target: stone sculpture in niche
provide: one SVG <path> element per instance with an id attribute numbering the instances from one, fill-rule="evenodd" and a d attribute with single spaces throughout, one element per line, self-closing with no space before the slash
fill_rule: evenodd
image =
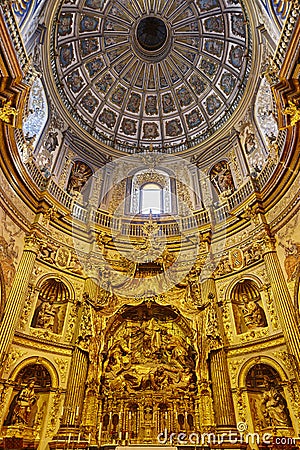
<path id="1" fill-rule="evenodd" d="M 239 334 L 258 328 L 267 327 L 267 323 L 266 316 L 263 308 L 260 304 L 261 298 L 258 286 L 252 280 L 246 279 L 236 284 L 232 291 L 232 303 L 237 332 Z"/>
<path id="2" fill-rule="evenodd" d="M 242 294 L 242 300 L 244 304 L 241 308 L 245 324 L 248 329 L 260 327 L 264 327 L 267 325 L 266 320 L 265 314 L 263 308 L 254 300 L 250 298 L 247 294 Z"/>
<path id="3" fill-rule="evenodd" d="M 227 161 L 223 160 L 214 165 L 210 173 L 210 179 L 212 183 L 216 189 L 219 195 L 222 193 L 227 193 L 229 196 L 234 190 L 234 184 L 233 179 L 229 165 Z"/>
<path id="4" fill-rule="evenodd" d="M 51 387 L 51 377 L 47 369 L 41 363 L 35 363 L 24 366 L 18 373 L 13 383 L 14 387 L 7 416 L 4 422 L 4 426 L 8 427 L 12 426 L 15 431 L 24 438 L 27 436 L 33 436 L 34 428 L 38 431 L 45 412 L 45 405 L 47 404 Z M 12 435 L 11 430 L 7 435 Z M 29 428 L 33 430 L 26 430 Z"/>
<path id="5" fill-rule="evenodd" d="M 81 192 L 84 186 L 89 179 L 92 175 L 92 171 L 89 166 L 85 164 L 86 163 L 80 161 L 76 161 L 73 166 L 71 172 L 69 179 L 67 190 L 68 193 L 72 195 L 76 194 Z"/>
<path id="6" fill-rule="evenodd" d="M 20 425 L 22 424 L 31 427 L 33 426 L 35 414 L 37 409 L 37 405 L 36 405 L 38 397 L 35 393 L 34 386 L 36 381 L 33 379 L 13 398 L 7 418 L 4 425 Z"/>
<path id="7" fill-rule="evenodd" d="M 265 420 L 266 427 L 287 427 L 291 426 L 291 423 L 285 399 L 284 398 L 277 386 L 274 385 L 270 380 L 266 379 L 266 389 L 263 393 L 261 404 L 262 409 Z"/>
<path id="8" fill-rule="evenodd" d="M 51 296 L 48 300 L 42 300 L 42 301 L 35 311 L 32 322 L 32 327 L 37 328 L 41 328 L 46 329 L 55 333 L 58 333 L 58 315 L 60 307 L 55 305 L 55 296 Z"/>
<path id="9" fill-rule="evenodd" d="M 61 280 L 54 278 L 47 278 L 40 288 L 40 293 L 37 302 L 36 308 L 32 318 L 31 327 L 42 329 L 58 334 L 62 333 L 65 319 L 65 314 L 70 295 L 68 288 Z"/>
<path id="10" fill-rule="evenodd" d="M 44 145 L 46 150 L 50 153 L 54 152 L 59 144 L 58 139 L 58 132 L 50 131 Z"/>
<path id="11" fill-rule="evenodd" d="M 248 128 L 247 128 L 245 136 L 245 140 L 244 145 L 247 156 L 248 155 L 252 153 L 253 153 L 256 148 L 257 144 L 256 146 L 255 136 L 254 133 L 250 132 Z"/>
<path id="12" fill-rule="evenodd" d="M 250 404 L 254 407 L 251 410 L 252 419 L 258 430 L 269 428 L 276 429 L 278 434 L 278 429 L 283 429 L 284 436 L 293 436 L 295 432 L 288 428 L 292 428 L 292 424 L 288 408 L 287 403 L 284 397 L 284 392 L 282 387 L 283 381 L 276 370 L 272 367 L 268 365 L 259 363 L 250 368 L 246 378 L 247 392 L 250 400 Z"/>

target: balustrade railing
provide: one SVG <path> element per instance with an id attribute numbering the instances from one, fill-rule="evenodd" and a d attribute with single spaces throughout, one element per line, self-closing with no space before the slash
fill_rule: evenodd
<path id="1" fill-rule="evenodd" d="M 88 222 L 116 233 L 136 237 L 140 237 L 144 236 L 143 227 L 144 220 L 140 217 L 134 216 L 118 216 L 83 205 L 56 183 L 54 179 L 46 179 L 37 166 L 33 158 L 29 158 L 24 165 L 27 171 L 34 182 L 41 191 L 47 191 L 59 204 L 69 210 L 70 214 L 73 218 L 82 222 Z M 191 231 L 209 224 L 212 220 L 217 224 L 228 219 L 232 214 L 229 212 L 245 201 L 256 191 L 262 190 L 270 178 L 277 164 L 270 160 L 256 180 L 251 179 L 247 180 L 240 188 L 227 198 L 224 204 L 215 208 L 211 211 L 204 209 L 193 213 L 192 215 L 184 217 L 180 215 L 175 219 L 167 216 L 154 216 L 152 219 L 160 225 L 159 236 L 177 236 L 183 231 Z M 278 141 L 284 146 L 285 138 Z M 20 137 L 18 135 L 19 144 L 21 144 Z"/>
<path id="2" fill-rule="evenodd" d="M 24 164 L 31 178 L 39 189 L 42 191 L 46 190 L 47 184 L 47 180 L 40 171 L 32 159 L 29 158 Z"/>
<path id="3" fill-rule="evenodd" d="M 70 195 L 54 182 L 54 180 L 51 180 L 48 186 L 48 190 L 51 195 L 62 205 L 68 209 L 71 209 L 73 199 L 71 195 Z"/>
<path id="4" fill-rule="evenodd" d="M 229 209 L 232 209 L 240 204 L 245 200 L 254 192 L 252 180 L 247 180 L 247 182 L 243 185 L 229 197 L 228 198 L 228 203 Z"/>
<path id="5" fill-rule="evenodd" d="M 140 237 L 144 236 L 143 227 L 143 223 L 147 218 L 135 216 L 117 216 L 108 212 L 97 210 L 87 205 L 80 204 L 80 201 L 68 193 L 51 178 L 47 179 L 37 165 L 33 156 L 25 158 L 23 154 L 26 147 L 27 143 L 22 130 L 15 129 L 15 133 L 16 143 L 23 160 L 25 159 L 24 165 L 28 173 L 38 188 L 42 191 L 46 191 L 62 206 L 70 211 L 70 215 L 75 219 L 82 222 L 87 222 L 106 229 L 110 232 L 129 236 Z M 176 218 L 161 215 L 152 217 L 160 226 L 159 236 L 178 236 L 183 231 L 191 231 L 214 222 L 218 224 L 228 219 L 231 215 L 230 211 L 237 207 L 249 198 L 253 193 L 261 191 L 266 185 L 268 181 L 271 177 L 277 165 L 277 161 L 271 158 L 256 179 L 249 179 L 237 190 L 230 196 L 225 199 L 225 203 L 216 207 L 212 211 L 205 209 L 195 212 L 188 216 L 183 216 L 179 214 Z M 279 155 L 284 146 L 286 138 L 286 131 L 284 130 L 279 133 L 277 142 Z"/>

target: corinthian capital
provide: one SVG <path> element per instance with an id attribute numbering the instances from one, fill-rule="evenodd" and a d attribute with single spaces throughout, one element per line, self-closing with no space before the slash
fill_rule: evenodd
<path id="1" fill-rule="evenodd" d="M 36 253 L 38 253 L 40 248 L 41 240 L 39 236 L 38 236 L 36 232 L 32 232 L 25 237 L 25 242 L 24 251 L 30 251 Z"/>

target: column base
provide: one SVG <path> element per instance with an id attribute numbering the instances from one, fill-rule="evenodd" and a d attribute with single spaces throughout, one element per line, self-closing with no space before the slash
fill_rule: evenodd
<path id="1" fill-rule="evenodd" d="M 81 450 L 91 448 L 91 434 L 88 438 L 80 432 L 78 428 L 71 428 L 62 426 L 58 431 L 56 436 L 54 436 L 52 440 L 48 443 L 50 450 L 63 449 Z M 96 448 L 97 450 L 97 445 Z"/>
<path id="2" fill-rule="evenodd" d="M 75 439 L 70 439 L 67 437 L 61 436 L 58 438 L 53 439 L 49 444 L 48 443 L 50 449 L 53 450 L 57 450 L 62 449 L 67 450 L 65 449 L 76 450 L 82 450 L 86 449 L 91 448 L 88 442 L 89 441 L 79 441 Z M 98 448 L 97 446 L 96 449 Z"/>
<path id="3" fill-rule="evenodd" d="M 2 433 L 3 439 L 0 443 L 0 448 L 5 450 L 9 449 L 18 450 L 34 450 L 38 448 L 39 444 L 39 439 L 37 439 L 37 432 L 33 428 L 25 426 L 24 424 L 14 425 L 4 426 L 2 429 Z"/>
<path id="4" fill-rule="evenodd" d="M 4 438 L 0 443 L 0 450 L 6 450 L 10 449 L 15 450 L 37 450 L 38 446 L 39 446 L 39 442 L 38 442 L 16 437 L 7 437 L 9 438 Z"/>

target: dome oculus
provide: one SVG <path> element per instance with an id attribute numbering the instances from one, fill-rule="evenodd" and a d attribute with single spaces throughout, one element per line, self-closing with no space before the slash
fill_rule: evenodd
<path id="1" fill-rule="evenodd" d="M 159 49 L 163 46 L 166 41 L 167 35 L 167 29 L 165 23 L 161 19 L 154 17 L 146 17 L 141 20 L 138 25 L 136 33 L 138 42 L 144 50 L 151 51 L 155 51 Z"/>

